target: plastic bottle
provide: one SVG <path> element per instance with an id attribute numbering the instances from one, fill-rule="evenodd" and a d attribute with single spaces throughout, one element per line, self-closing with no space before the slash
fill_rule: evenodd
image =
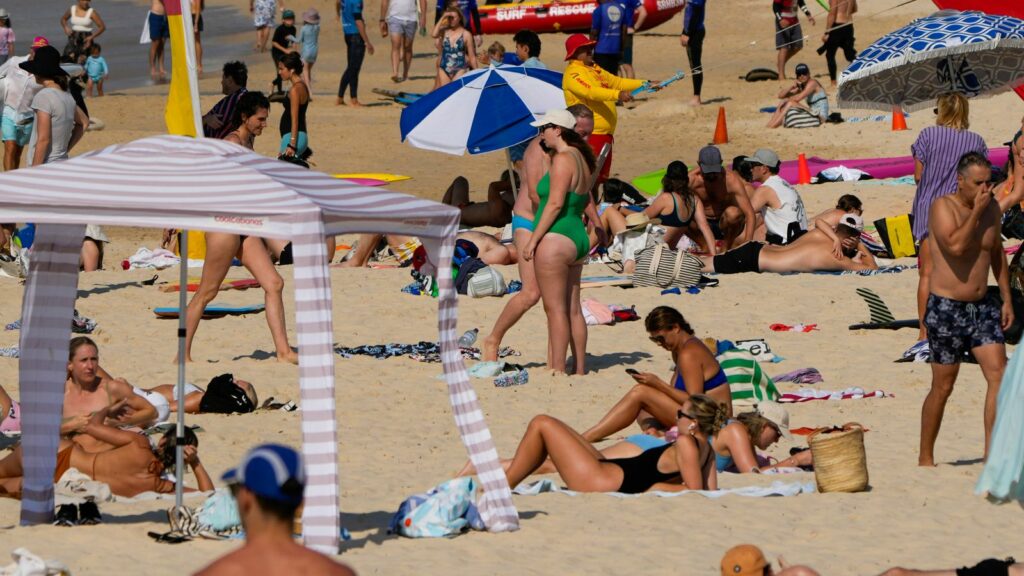
<path id="1" fill-rule="evenodd" d="M 458 340 L 459 347 L 467 348 L 472 346 L 476 342 L 479 332 L 479 328 L 472 328 L 474 329 L 466 331 Z"/>

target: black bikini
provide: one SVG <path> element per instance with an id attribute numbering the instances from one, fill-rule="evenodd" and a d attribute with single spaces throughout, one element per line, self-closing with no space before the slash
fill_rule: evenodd
<path id="1" fill-rule="evenodd" d="M 628 494 L 643 493 L 659 482 L 665 482 L 679 477 L 681 473 L 677 471 L 670 473 L 664 473 L 658 470 L 658 463 L 664 451 L 674 446 L 674 442 L 648 450 L 634 457 L 606 460 L 607 463 L 613 464 L 621 468 L 623 472 L 623 480 L 617 492 Z"/>
<path id="2" fill-rule="evenodd" d="M 690 197 L 690 202 L 688 203 L 689 211 L 689 216 L 685 221 L 680 219 L 678 215 L 678 210 L 675 193 L 668 193 L 671 194 L 673 205 L 673 209 L 671 213 L 659 216 L 662 225 L 670 227 L 687 227 L 693 219 L 695 208 L 695 202 Z"/>

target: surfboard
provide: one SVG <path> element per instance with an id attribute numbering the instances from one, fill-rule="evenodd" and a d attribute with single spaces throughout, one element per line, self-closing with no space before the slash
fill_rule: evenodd
<path id="1" fill-rule="evenodd" d="M 379 180 L 388 183 L 409 180 L 413 178 L 409 176 L 387 173 L 346 173 L 344 174 L 334 174 L 334 178 L 355 179 L 368 179 Z"/>
<path id="2" fill-rule="evenodd" d="M 336 178 L 348 180 L 349 181 L 362 186 L 377 187 L 383 186 L 387 184 L 387 182 L 382 180 L 366 178 L 358 178 L 342 177 L 335 175 Z"/>
<path id="3" fill-rule="evenodd" d="M 223 306 L 215 305 L 207 306 L 203 315 L 204 319 L 218 318 L 231 315 L 232 316 L 250 314 L 262 312 L 265 307 L 263 303 L 249 306 Z M 152 311 L 160 318 L 178 318 L 180 308 L 176 307 L 158 307 Z"/>
<path id="4" fill-rule="evenodd" d="M 244 290 L 251 288 L 259 287 L 258 281 L 251 279 L 224 280 L 218 290 Z M 165 292 L 180 292 L 180 283 L 170 283 L 159 287 L 160 291 Z M 200 278 L 189 278 L 189 282 L 186 289 L 190 292 L 194 292 L 198 290 Z"/>
<path id="5" fill-rule="evenodd" d="M 615 275 L 606 275 L 604 276 L 586 276 L 581 279 L 581 288 L 588 288 L 612 286 L 627 287 L 631 287 L 633 283 L 631 276 Z"/>

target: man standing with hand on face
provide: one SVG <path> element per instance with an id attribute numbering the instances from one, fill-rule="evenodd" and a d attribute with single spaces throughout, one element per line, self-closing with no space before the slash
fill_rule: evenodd
<path id="1" fill-rule="evenodd" d="M 957 192 L 938 198 L 931 207 L 928 238 L 934 259 L 924 320 L 931 352 L 932 384 L 922 408 L 919 466 L 934 466 L 934 447 L 946 404 L 958 375 L 960 365 L 969 351 L 977 359 L 987 383 L 984 414 L 986 460 L 992 429 L 996 415 L 996 402 L 1006 363 L 1003 331 L 1013 323 L 1014 316 L 1009 285 L 1009 272 L 1001 242 L 1000 210 L 991 193 L 991 166 L 985 156 L 976 152 L 970 152 L 961 157 L 957 167 Z M 988 293 L 988 277 L 990 268 L 998 283 L 1000 298 Z"/>

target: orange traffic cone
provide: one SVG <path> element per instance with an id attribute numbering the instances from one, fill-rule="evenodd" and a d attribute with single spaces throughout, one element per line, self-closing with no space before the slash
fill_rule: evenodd
<path id="1" fill-rule="evenodd" d="M 806 157 L 804 153 L 800 153 L 798 156 L 798 184 L 803 185 L 811 183 L 811 177 L 809 168 Z"/>
<path id="2" fill-rule="evenodd" d="M 894 106 L 892 114 L 892 131 L 901 131 L 908 130 L 904 114 L 899 106 Z"/>
<path id="3" fill-rule="evenodd" d="M 718 145 L 725 144 L 729 142 L 727 129 L 725 108 L 720 106 L 718 113 L 717 123 L 713 139 L 713 144 Z"/>

